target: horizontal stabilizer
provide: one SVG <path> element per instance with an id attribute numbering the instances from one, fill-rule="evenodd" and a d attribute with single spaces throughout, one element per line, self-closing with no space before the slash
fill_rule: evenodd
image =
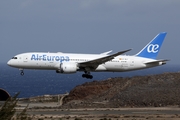
<path id="1" fill-rule="evenodd" d="M 158 60 L 149 62 L 144 63 L 147 64 L 155 64 L 160 62 L 165 63 L 166 61 L 170 61 L 168 60 L 164 60 L 166 59 L 162 60 Z"/>

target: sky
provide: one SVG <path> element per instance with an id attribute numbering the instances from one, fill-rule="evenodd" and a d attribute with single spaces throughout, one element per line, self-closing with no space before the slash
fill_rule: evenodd
<path id="1" fill-rule="evenodd" d="M 180 0 L 75 0 L 9 0 L 0 0 L 0 54 L 1 58 L 0 62 L 5 63 L 15 55 L 20 53 L 29 52 L 59 52 L 82 53 L 100 53 L 112 50 L 115 52 L 130 49 L 133 49 L 125 54 L 129 55 L 133 55 L 137 53 L 152 39 L 160 32 L 167 32 L 167 35 L 157 59 L 169 59 L 168 64 L 179 64 L 180 58 L 179 50 L 180 51 L 180 12 Z"/>

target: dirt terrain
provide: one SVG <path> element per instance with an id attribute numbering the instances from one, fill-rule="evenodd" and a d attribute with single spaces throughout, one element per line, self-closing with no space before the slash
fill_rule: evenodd
<path id="1" fill-rule="evenodd" d="M 156 107 L 175 106 L 179 106 L 180 104 L 180 73 L 162 73 L 164 74 L 153 75 L 143 76 L 139 76 L 123 78 L 122 77 L 118 78 L 110 78 L 106 80 L 101 81 L 97 81 L 87 82 L 81 85 L 77 86 L 73 89 L 70 91 L 69 95 L 64 98 L 63 101 L 63 106 L 60 107 L 63 108 L 109 108 L 130 107 Z"/>
<path id="2" fill-rule="evenodd" d="M 75 88 L 71 90 L 69 94 L 59 95 L 47 95 L 43 96 L 24 99 L 18 102 L 18 107 L 17 109 L 21 111 L 29 103 L 29 107 L 27 111 L 28 116 L 34 120 L 44 119 L 45 120 L 52 120 L 50 119 L 58 120 L 60 119 L 65 120 L 67 119 L 72 120 L 76 119 L 83 120 L 87 119 L 98 120 L 104 120 L 108 119 L 115 120 L 147 120 L 145 119 L 154 120 L 179 120 L 180 118 L 180 73 L 166 73 L 155 75 L 143 76 L 139 76 L 123 78 L 110 78 L 106 80 L 98 81 L 87 82 L 81 85 L 76 86 Z"/>

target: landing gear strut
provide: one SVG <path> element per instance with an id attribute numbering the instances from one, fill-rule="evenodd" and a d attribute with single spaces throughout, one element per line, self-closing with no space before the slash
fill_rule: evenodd
<path id="1" fill-rule="evenodd" d="M 84 78 L 91 79 L 94 77 L 91 75 L 90 76 L 90 72 L 86 72 L 85 70 L 85 74 L 82 74 L 83 79 Z"/>

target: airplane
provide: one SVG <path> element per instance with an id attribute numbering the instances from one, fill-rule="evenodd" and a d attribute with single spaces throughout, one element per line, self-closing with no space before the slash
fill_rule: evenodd
<path id="1" fill-rule="evenodd" d="M 149 68 L 158 66 L 166 64 L 167 59 L 156 59 L 161 47 L 167 33 L 165 32 L 161 32 L 152 39 L 141 51 L 136 54 L 131 56 L 127 55 L 124 55 L 124 53 L 130 51 L 131 49 L 126 50 L 111 54 L 112 50 L 110 51 L 99 54 L 85 54 L 65 53 L 59 52 L 55 53 L 45 52 L 34 52 L 24 53 L 16 55 L 10 59 L 7 63 L 9 66 L 17 68 L 21 71 L 20 75 L 24 75 L 24 69 L 30 69 L 51 70 L 55 70 L 57 74 L 58 73 L 66 74 L 75 73 L 78 71 L 81 71 L 85 73 L 81 75 L 83 78 L 92 79 L 93 77 L 90 72 L 121 72 L 130 71 Z"/>

